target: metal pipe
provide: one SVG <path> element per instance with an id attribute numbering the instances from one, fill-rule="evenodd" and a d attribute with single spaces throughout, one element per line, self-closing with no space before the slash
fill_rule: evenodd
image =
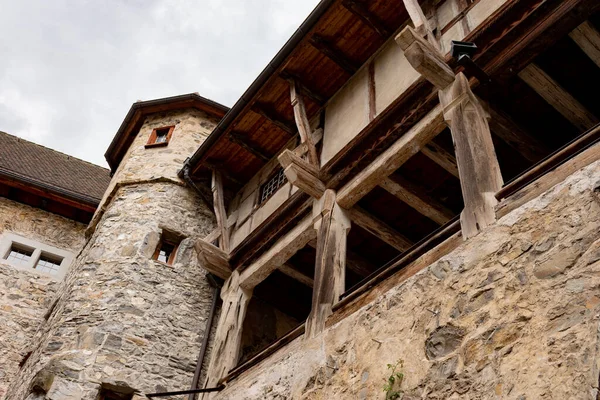
<path id="1" fill-rule="evenodd" d="M 219 296 L 220 286 L 211 274 L 207 274 L 206 276 L 209 283 L 213 290 L 213 297 L 210 312 L 206 324 L 202 345 L 198 358 L 195 372 L 191 386 L 191 390 L 195 390 L 197 389 L 200 376 L 204 362 L 205 355 L 211 331 Z M 202 393 L 200 392 L 193 392 L 188 395 L 188 400 L 196 400 L 196 393 Z"/>

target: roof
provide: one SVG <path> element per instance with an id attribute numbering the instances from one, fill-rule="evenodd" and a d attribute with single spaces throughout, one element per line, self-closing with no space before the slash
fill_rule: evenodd
<path id="1" fill-rule="evenodd" d="M 89 204 L 98 205 L 110 181 L 110 170 L 37 144 L 0 131 L 0 176 L 14 180 Z"/>
<path id="2" fill-rule="evenodd" d="M 146 101 L 139 101 L 133 104 L 104 155 L 113 173 L 116 170 L 120 162 L 139 131 L 144 121 L 145 116 L 154 113 L 187 108 L 195 108 L 212 115 L 219 120 L 229 111 L 228 107 L 201 96 L 197 93 L 190 93 L 176 96 Z"/>

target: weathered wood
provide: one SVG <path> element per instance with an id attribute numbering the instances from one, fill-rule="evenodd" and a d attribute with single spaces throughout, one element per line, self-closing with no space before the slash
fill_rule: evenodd
<path id="1" fill-rule="evenodd" d="M 223 178 L 232 183 L 239 186 L 239 187 L 243 187 L 245 185 L 240 180 L 236 178 L 227 171 L 224 164 L 220 162 L 208 161 L 203 161 L 203 165 L 207 168 L 213 171 L 218 170 Z"/>
<path id="2" fill-rule="evenodd" d="M 359 173 L 355 178 L 348 183 L 338 192 L 337 201 L 342 208 L 349 209 L 381 182 L 385 178 L 394 172 L 415 154 L 419 151 L 445 128 L 442 112 L 442 108 L 438 105 L 392 145 Z"/>
<path id="3" fill-rule="evenodd" d="M 226 280 L 231 275 L 232 271 L 227 253 L 210 243 L 202 239 L 198 239 L 195 244 L 195 249 L 201 266 L 209 272 Z"/>
<path id="4" fill-rule="evenodd" d="M 356 253 L 349 249 L 346 249 L 346 263 L 347 269 L 355 273 L 360 277 L 365 277 L 372 273 L 372 272 L 376 270 L 376 266 L 362 256 Z M 316 239 L 312 239 L 308 244 L 310 246 L 316 249 L 317 245 Z"/>
<path id="5" fill-rule="evenodd" d="M 384 22 L 376 15 L 369 11 L 367 7 L 361 2 L 354 0 L 343 0 L 342 2 L 343 6 L 354 14 L 362 20 L 366 24 L 379 34 L 383 38 L 387 38 L 390 34 L 390 30 L 386 27 Z"/>
<path id="6" fill-rule="evenodd" d="M 224 200 L 224 191 L 221 173 L 217 170 L 213 170 L 212 178 L 213 205 L 217 223 L 217 225 L 221 231 L 220 244 L 221 249 L 227 253 L 230 249 L 230 239 L 227 227 L 227 218 Z"/>
<path id="7" fill-rule="evenodd" d="M 301 158 L 306 154 L 308 153 L 308 148 L 306 143 L 302 143 L 297 146 L 297 147 L 293 149 L 294 154 L 295 154 Z M 322 140 L 323 134 L 323 130 L 322 128 L 318 128 L 311 133 L 312 138 L 312 142 L 316 145 L 317 144 Z"/>
<path id="8" fill-rule="evenodd" d="M 331 313 L 332 307 L 339 299 L 345 288 L 346 256 L 346 239 L 351 226 L 350 221 L 343 210 L 335 203 L 335 191 L 327 190 L 321 201 L 315 202 L 315 208 L 314 213 L 318 213 L 322 216 L 314 223 L 317 231 L 317 239 L 315 273 L 311 312 L 306 324 L 308 337 L 313 337 L 324 329 L 326 319 Z"/>
<path id="9" fill-rule="evenodd" d="M 317 199 L 321 198 L 326 188 L 323 182 L 318 177 L 319 172 L 316 166 L 307 162 L 301 158 L 294 152 L 290 150 L 285 150 L 279 155 L 278 159 L 284 170 L 286 177 L 291 184 L 299 188 L 299 189 Z"/>
<path id="10" fill-rule="evenodd" d="M 330 59 L 350 75 L 354 75 L 357 71 L 359 67 L 356 63 L 348 58 L 343 52 L 336 48 L 331 45 L 328 40 L 321 36 L 317 34 L 313 34 L 310 40 L 310 44 Z"/>
<path id="11" fill-rule="evenodd" d="M 264 253 L 254 262 L 241 273 L 240 285 L 247 289 L 252 289 L 269 276 L 272 272 L 290 259 L 296 252 L 302 248 L 312 239 L 316 237 L 316 233 L 312 215 L 309 215 L 285 235 L 280 238 L 271 248 Z"/>
<path id="12" fill-rule="evenodd" d="M 221 234 L 221 231 L 218 227 L 215 229 L 204 238 L 203 240 L 208 243 L 212 244 L 219 239 Z"/>
<path id="13" fill-rule="evenodd" d="M 487 114 L 470 88 L 469 81 L 463 73 L 459 73 L 454 83 L 446 89 L 439 92 L 440 101 L 444 109 L 444 118 L 449 124 L 453 139 L 458 164 L 461 186 L 465 207 L 461 215 L 461 224 L 464 239 L 468 239 L 495 222 L 495 207 L 497 203 L 495 193 L 500 190 L 503 184 L 502 176 L 495 152 L 490 131 L 487 120 Z"/>
<path id="14" fill-rule="evenodd" d="M 590 22 L 586 21 L 569 34 L 571 38 L 592 61 L 600 68 L 600 34 Z"/>
<path id="15" fill-rule="evenodd" d="M 455 75 L 453 71 L 447 64 L 442 54 L 430 43 L 424 40 L 412 27 L 407 26 L 395 39 L 404 52 L 406 58 L 414 69 L 439 89 L 443 89 L 452 84 Z"/>
<path id="16" fill-rule="evenodd" d="M 378 218 L 370 214 L 366 211 L 359 207 L 356 206 L 346 211 L 350 219 L 350 220 L 363 228 L 373 235 L 401 252 L 405 251 L 411 247 L 413 243 L 408 239 L 384 222 Z"/>
<path id="17" fill-rule="evenodd" d="M 233 143 L 237 144 L 244 149 L 258 158 L 265 162 L 267 162 L 272 158 L 257 146 L 251 143 L 242 135 L 236 132 L 230 132 L 229 136 L 229 140 Z"/>
<path id="18" fill-rule="evenodd" d="M 302 273 L 289 264 L 285 263 L 279 267 L 279 271 L 297 281 L 307 286 L 312 288 L 314 285 L 314 279 L 307 276 Z"/>
<path id="19" fill-rule="evenodd" d="M 443 225 L 455 216 L 455 213 L 430 196 L 422 189 L 403 178 L 396 176 L 390 176 L 382 181 L 381 187 L 423 215 L 437 223 Z"/>
<path id="20" fill-rule="evenodd" d="M 251 290 L 244 289 L 239 284 L 239 273 L 235 270 L 221 289 L 221 298 L 223 302 L 220 316 L 215 335 L 215 341 L 211 353 L 211 357 L 208 370 L 207 387 L 213 387 L 217 385 L 219 381 L 227 375 L 231 369 L 235 367 L 238 363 L 241 349 L 242 331 L 243 324 L 249 302 L 252 296 Z"/>
<path id="21" fill-rule="evenodd" d="M 268 120 L 274 125 L 291 135 L 295 135 L 295 128 L 293 124 L 274 112 L 272 109 L 267 106 L 257 103 L 252 106 L 251 110 L 256 113 L 262 116 Z"/>
<path id="22" fill-rule="evenodd" d="M 518 74 L 520 78 L 543 98 L 554 108 L 575 126 L 583 132 L 590 128 L 599 122 L 598 118 L 584 107 L 584 106 L 539 67 L 535 64 L 530 64 Z"/>
<path id="23" fill-rule="evenodd" d="M 290 80 L 290 92 L 291 102 L 293 109 L 297 128 L 301 139 L 301 143 L 305 143 L 308 151 L 308 158 L 310 163 L 318 167 L 319 165 L 319 159 L 313 138 L 311 134 L 311 129 L 306 110 L 306 106 L 302 97 L 298 92 L 295 80 Z"/>
<path id="24" fill-rule="evenodd" d="M 280 73 L 281 78 L 287 80 L 287 81 L 294 80 L 297 88 L 299 92 L 305 96 L 310 98 L 312 101 L 322 107 L 326 102 L 326 98 L 322 95 L 314 90 L 310 88 L 304 83 L 300 77 L 293 73 L 285 70 Z"/>
<path id="25" fill-rule="evenodd" d="M 455 156 L 451 154 L 443 148 L 434 142 L 430 142 L 421 149 L 422 154 L 430 159 L 452 175 L 458 178 L 459 176 L 458 169 Z"/>
<path id="26" fill-rule="evenodd" d="M 426 35 L 429 41 L 436 49 L 439 48 L 439 43 L 430 27 L 427 19 L 418 1 L 419 0 L 403 0 L 404 5 L 414 26 L 415 31 L 419 33 L 422 37 Z"/>

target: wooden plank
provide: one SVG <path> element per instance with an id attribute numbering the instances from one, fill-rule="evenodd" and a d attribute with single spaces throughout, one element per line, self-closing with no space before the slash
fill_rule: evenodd
<path id="1" fill-rule="evenodd" d="M 233 143 L 238 145 L 256 157 L 260 159 L 265 162 L 267 162 L 272 158 L 261 149 L 257 146 L 247 140 L 245 136 L 237 132 L 230 132 L 228 136 L 229 140 Z"/>
<path id="2" fill-rule="evenodd" d="M 351 12 L 362 20 L 363 22 L 369 26 L 383 38 L 387 38 L 390 34 L 390 30 L 386 27 L 384 22 L 376 15 L 368 10 L 368 8 L 361 2 L 354 0 L 343 0 L 342 5 Z"/>
<path id="3" fill-rule="evenodd" d="M 312 239 L 316 237 L 316 232 L 313 225 L 314 224 L 312 215 L 309 215 L 282 237 L 268 250 L 264 253 L 253 263 L 241 273 L 240 281 L 240 285 L 247 289 L 252 289 L 269 276 L 272 272 L 290 259 L 296 252 L 302 248 Z"/>
<path id="4" fill-rule="evenodd" d="M 430 159 L 452 175 L 458 178 L 459 176 L 458 169 L 455 156 L 446 151 L 446 150 L 434 142 L 430 142 L 421 149 L 421 153 Z"/>
<path id="5" fill-rule="evenodd" d="M 385 178 L 394 172 L 415 154 L 419 151 L 445 128 L 442 112 L 442 107 L 438 105 L 392 145 L 359 173 L 355 178 L 348 183 L 338 192 L 337 201 L 342 208 L 349 209 L 381 182 Z"/>
<path id="6" fill-rule="evenodd" d="M 380 219 L 370 214 L 358 206 L 353 207 L 353 208 L 346 210 L 350 220 L 363 228 L 373 235 L 401 252 L 408 250 L 412 246 L 412 242 Z"/>
<path id="7" fill-rule="evenodd" d="M 298 92 L 295 80 L 290 80 L 290 96 L 295 118 L 296 125 L 301 139 L 301 143 L 305 143 L 308 151 L 308 158 L 310 163 L 318 167 L 319 165 L 319 159 L 315 145 L 312 137 L 310 123 L 306 111 L 306 107 L 303 98 Z"/>
<path id="8" fill-rule="evenodd" d="M 405 179 L 398 176 L 385 178 L 380 185 L 384 189 L 423 215 L 437 223 L 443 225 L 454 217 L 455 213 L 430 196 L 423 190 Z"/>
<path id="9" fill-rule="evenodd" d="M 402 49 L 406 58 L 414 69 L 417 71 L 426 79 L 439 89 L 443 89 L 453 83 L 455 74 L 445 61 L 444 56 L 430 43 L 425 41 L 412 27 L 408 26 L 395 38 L 397 43 Z"/>
<path id="10" fill-rule="evenodd" d="M 444 117 L 450 126 L 455 148 L 459 171 L 461 186 L 465 207 L 461 214 L 461 222 L 463 237 L 468 239 L 496 221 L 495 208 L 497 201 L 494 195 L 502 188 L 503 182 L 487 120 L 487 114 L 470 88 L 469 81 L 463 73 L 459 73 L 454 83 L 446 89 L 439 92 L 440 101 L 444 108 Z"/>
<path id="11" fill-rule="evenodd" d="M 221 289 L 222 307 L 220 316 L 215 335 L 215 341 L 213 345 L 208 371 L 207 383 L 207 387 L 213 387 L 217 385 L 219 381 L 227 375 L 229 371 L 237 365 L 240 354 L 243 329 L 242 329 L 249 302 L 252 296 L 252 292 L 243 288 L 239 285 L 239 273 L 235 271 Z"/>
<path id="12" fill-rule="evenodd" d="M 575 126 L 583 132 L 595 125 L 599 122 L 598 118 L 589 111 L 578 101 L 547 74 L 538 66 L 533 63 L 529 65 L 518 74 L 520 78 L 543 98 L 554 108 Z"/>
<path id="13" fill-rule="evenodd" d="M 291 135 L 295 135 L 295 128 L 293 124 L 282 117 L 278 115 L 269 107 L 263 104 L 255 103 L 251 108 L 252 111 L 262 116 L 268 120 L 274 125 Z"/>
<path id="14" fill-rule="evenodd" d="M 322 201 L 316 202 L 314 213 L 318 213 L 322 216 L 314 223 L 317 231 L 317 241 L 314 285 L 311 312 L 306 322 L 307 337 L 313 337 L 322 331 L 325 326 L 326 318 L 331 314 L 333 305 L 338 301 L 345 288 L 346 256 L 346 240 L 351 224 L 346 214 L 335 202 L 335 191 L 327 190 Z"/>
<path id="15" fill-rule="evenodd" d="M 218 227 L 221 231 L 220 244 L 221 249 L 227 253 L 230 249 L 230 239 L 227 227 L 227 217 L 224 200 L 224 191 L 221 173 L 217 170 L 213 170 L 212 179 L 213 205 Z"/>
<path id="16" fill-rule="evenodd" d="M 210 243 L 202 239 L 200 239 L 195 242 L 194 246 L 197 254 L 200 265 L 209 272 L 223 279 L 228 279 L 232 272 L 232 269 L 229 263 L 229 258 L 227 253 Z"/>
<path id="17" fill-rule="evenodd" d="M 592 61 L 600 68 L 600 34 L 590 22 L 586 21 L 569 34 L 571 38 Z"/>
<path id="18" fill-rule="evenodd" d="M 294 268 L 293 266 L 288 263 L 285 263 L 279 267 L 279 271 L 297 281 L 307 286 L 312 288 L 314 285 L 314 279 L 307 276 L 302 273 Z"/>
<path id="19" fill-rule="evenodd" d="M 360 66 L 353 61 L 348 58 L 343 52 L 336 48 L 331 45 L 328 40 L 321 36 L 317 34 L 313 34 L 310 40 L 310 44 L 330 59 L 350 75 L 354 75 L 356 73 Z"/>

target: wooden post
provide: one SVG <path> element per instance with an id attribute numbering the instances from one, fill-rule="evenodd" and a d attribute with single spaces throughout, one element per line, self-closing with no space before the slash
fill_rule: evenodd
<path id="1" fill-rule="evenodd" d="M 229 252 L 230 248 L 230 240 L 227 227 L 227 217 L 224 202 L 224 191 L 221 173 L 217 170 L 213 170 L 212 181 L 212 186 L 214 209 L 215 214 L 218 226 L 221 231 L 220 243 L 222 251 Z"/>
<path id="2" fill-rule="evenodd" d="M 445 89 L 439 91 L 440 101 L 444 110 L 444 118 L 450 127 L 455 149 L 465 207 L 461 215 L 461 225 L 464 239 L 474 236 L 486 227 L 494 223 L 496 219 L 495 208 L 497 201 L 494 195 L 503 187 L 503 180 L 495 152 L 487 119 L 488 115 L 470 88 L 469 82 L 464 74 L 459 73 L 453 83 Z"/>
<path id="3" fill-rule="evenodd" d="M 218 385 L 219 381 L 227 375 L 231 369 L 237 365 L 241 349 L 242 332 L 242 328 L 249 302 L 252 296 L 252 291 L 242 288 L 239 283 L 239 272 L 234 271 L 231 276 L 225 283 L 221 290 L 221 296 L 223 303 L 220 317 L 215 335 L 215 341 L 211 354 L 206 387 L 213 387 Z"/>
<path id="4" fill-rule="evenodd" d="M 351 224 L 345 213 L 336 203 L 336 193 L 329 189 L 324 194 L 321 200 L 315 203 L 313 213 L 321 213 L 321 218 L 314 223 L 317 231 L 317 239 L 315 271 L 312 302 L 312 310 L 307 322 L 307 337 L 313 337 L 324 329 L 326 318 L 332 313 L 332 307 L 339 299 L 345 288 L 346 240 Z"/>
<path id="5" fill-rule="evenodd" d="M 310 125 L 307 114 L 304 100 L 298 92 L 295 80 L 291 79 L 290 82 L 290 88 L 291 102 L 294 112 L 295 119 L 299 134 L 301 139 L 301 143 L 306 143 L 308 150 L 308 155 L 310 163 L 318 167 L 319 165 L 319 160 L 315 145 L 312 138 Z"/>

